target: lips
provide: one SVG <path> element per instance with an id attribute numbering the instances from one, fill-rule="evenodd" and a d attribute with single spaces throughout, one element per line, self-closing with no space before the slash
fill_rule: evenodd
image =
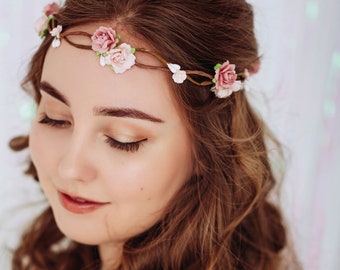
<path id="1" fill-rule="evenodd" d="M 62 192 L 58 192 L 58 196 L 61 204 L 64 208 L 70 212 L 77 214 L 84 214 L 92 212 L 98 209 L 103 207 L 110 203 L 102 202 L 98 202 L 94 201 L 84 198 L 78 197 L 74 197 L 68 194 Z"/>

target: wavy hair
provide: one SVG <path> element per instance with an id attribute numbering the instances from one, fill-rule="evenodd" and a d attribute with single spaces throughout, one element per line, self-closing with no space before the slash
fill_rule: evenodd
<path id="1" fill-rule="evenodd" d="M 148 230 L 131 238 L 125 243 L 119 269 L 123 270 L 178 269 L 208 269 L 212 270 L 241 269 L 281 269 L 283 262 L 282 252 L 287 246 L 287 234 L 280 209 L 270 201 L 269 196 L 277 182 L 270 163 L 268 147 L 269 141 L 280 153 L 280 145 L 270 133 L 262 120 L 251 107 L 243 91 L 236 92 L 226 99 L 217 99 L 207 86 L 199 86 L 186 81 L 182 84 L 173 86 L 173 96 L 180 109 L 193 141 L 195 170 L 192 176 L 171 200 L 164 212 L 164 216 Z M 133 35 L 145 41 L 170 63 L 177 63 L 185 69 L 211 73 L 215 64 L 228 60 L 236 65 L 238 73 L 246 68 L 252 72 L 258 64 L 258 48 L 254 32 L 252 7 L 244 0 L 83 0 L 67 0 L 56 19 L 66 29 L 81 25 L 101 22 L 105 25 L 120 24 Z M 62 248 L 54 248 L 66 238 L 57 227 L 49 207 L 34 222 L 24 235 L 13 256 L 13 269 L 47 269 L 51 270 L 74 269 L 100 269 L 101 265 L 97 247 L 84 245 L 72 241 Z M 27 75 L 23 82 L 23 88 L 33 95 L 38 104 L 40 100 L 39 86 L 45 55 L 53 39 L 49 35 L 44 40 L 32 59 Z M 28 137 L 15 137 L 11 142 L 11 146 L 15 151 L 28 147 Z M 27 173 L 38 179 L 34 166 L 31 161 Z"/>

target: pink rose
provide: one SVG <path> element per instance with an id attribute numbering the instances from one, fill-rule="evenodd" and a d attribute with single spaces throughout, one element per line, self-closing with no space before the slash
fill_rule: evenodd
<path id="1" fill-rule="evenodd" d="M 224 98 L 230 95 L 234 92 L 240 90 L 242 87 L 242 82 L 238 81 L 236 81 L 237 77 L 237 75 L 235 71 L 235 66 L 234 64 L 230 64 L 228 60 L 218 67 L 217 67 L 214 79 L 215 85 L 212 89 L 216 96 L 220 98 Z"/>
<path id="2" fill-rule="evenodd" d="M 93 50 L 102 54 L 112 49 L 116 46 L 119 41 L 117 37 L 116 32 L 112 28 L 104 27 L 101 26 L 96 30 L 91 39 L 92 39 L 92 48 Z"/>
<path id="3" fill-rule="evenodd" d="M 215 84 L 215 88 L 219 90 L 219 89 L 223 89 L 228 88 L 236 81 L 237 77 L 235 70 L 235 65 L 233 64 L 229 64 L 229 61 L 225 61 L 216 71 L 215 76 L 216 83 Z"/>
<path id="4" fill-rule="evenodd" d="M 46 30 L 48 27 L 48 19 L 44 14 L 43 16 L 36 20 L 35 25 L 35 31 L 40 35 L 42 35 L 44 30 Z"/>
<path id="5" fill-rule="evenodd" d="M 105 58 L 106 64 L 111 66 L 115 73 L 122 73 L 129 69 L 135 64 L 135 60 L 136 58 L 134 54 L 133 55 L 133 50 L 130 45 L 126 44 L 127 43 L 123 43 L 118 47 L 107 52 L 107 56 Z"/>
<path id="6" fill-rule="evenodd" d="M 50 4 L 49 4 L 44 7 L 44 14 L 45 12 L 46 16 L 48 16 L 56 14 L 60 11 L 60 8 L 58 4 L 54 2 Z"/>
<path id="7" fill-rule="evenodd" d="M 249 75 L 253 75 L 257 73 L 258 73 L 261 67 L 261 61 L 258 59 L 253 65 L 249 72 L 251 74 Z"/>

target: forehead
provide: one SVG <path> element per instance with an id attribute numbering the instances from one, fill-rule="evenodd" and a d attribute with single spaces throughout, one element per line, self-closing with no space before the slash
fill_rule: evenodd
<path id="1" fill-rule="evenodd" d="M 65 95 L 70 101 L 71 105 L 82 99 L 82 104 L 108 106 L 131 107 L 156 113 L 161 117 L 165 117 L 170 114 L 178 114 L 171 94 L 172 88 L 170 82 L 171 75 L 167 72 L 163 70 L 147 69 L 134 66 L 122 74 L 115 74 L 108 66 L 102 67 L 99 62 L 99 57 L 91 50 L 82 50 L 71 45 L 62 39 L 61 45 L 58 49 L 50 47 L 47 53 L 43 67 L 42 78 Z M 136 61 L 153 65 L 160 65 L 160 63 L 150 55 L 136 52 Z M 139 41 L 135 41 L 126 33 L 122 32 L 118 32 L 122 37 L 122 41 L 130 43 L 132 47 L 142 47 L 147 48 L 147 46 Z M 72 41 L 84 44 L 84 37 L 78 37 L 74 36 Z M 93 33 L 97 27 L 93 26 L 87 29 L 74 29 Z"/>

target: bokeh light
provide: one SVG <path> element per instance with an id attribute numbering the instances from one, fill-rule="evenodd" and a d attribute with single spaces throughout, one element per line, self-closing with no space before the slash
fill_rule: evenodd
<path id="1" fill-rule="evenodd" d="M 307 18 L 309 18 L 311 20 L 317 20 L 319 16 L 319 7 L 318 3 L 313 1 L 310 1 L 306 3 L 306 12 Z"/>

